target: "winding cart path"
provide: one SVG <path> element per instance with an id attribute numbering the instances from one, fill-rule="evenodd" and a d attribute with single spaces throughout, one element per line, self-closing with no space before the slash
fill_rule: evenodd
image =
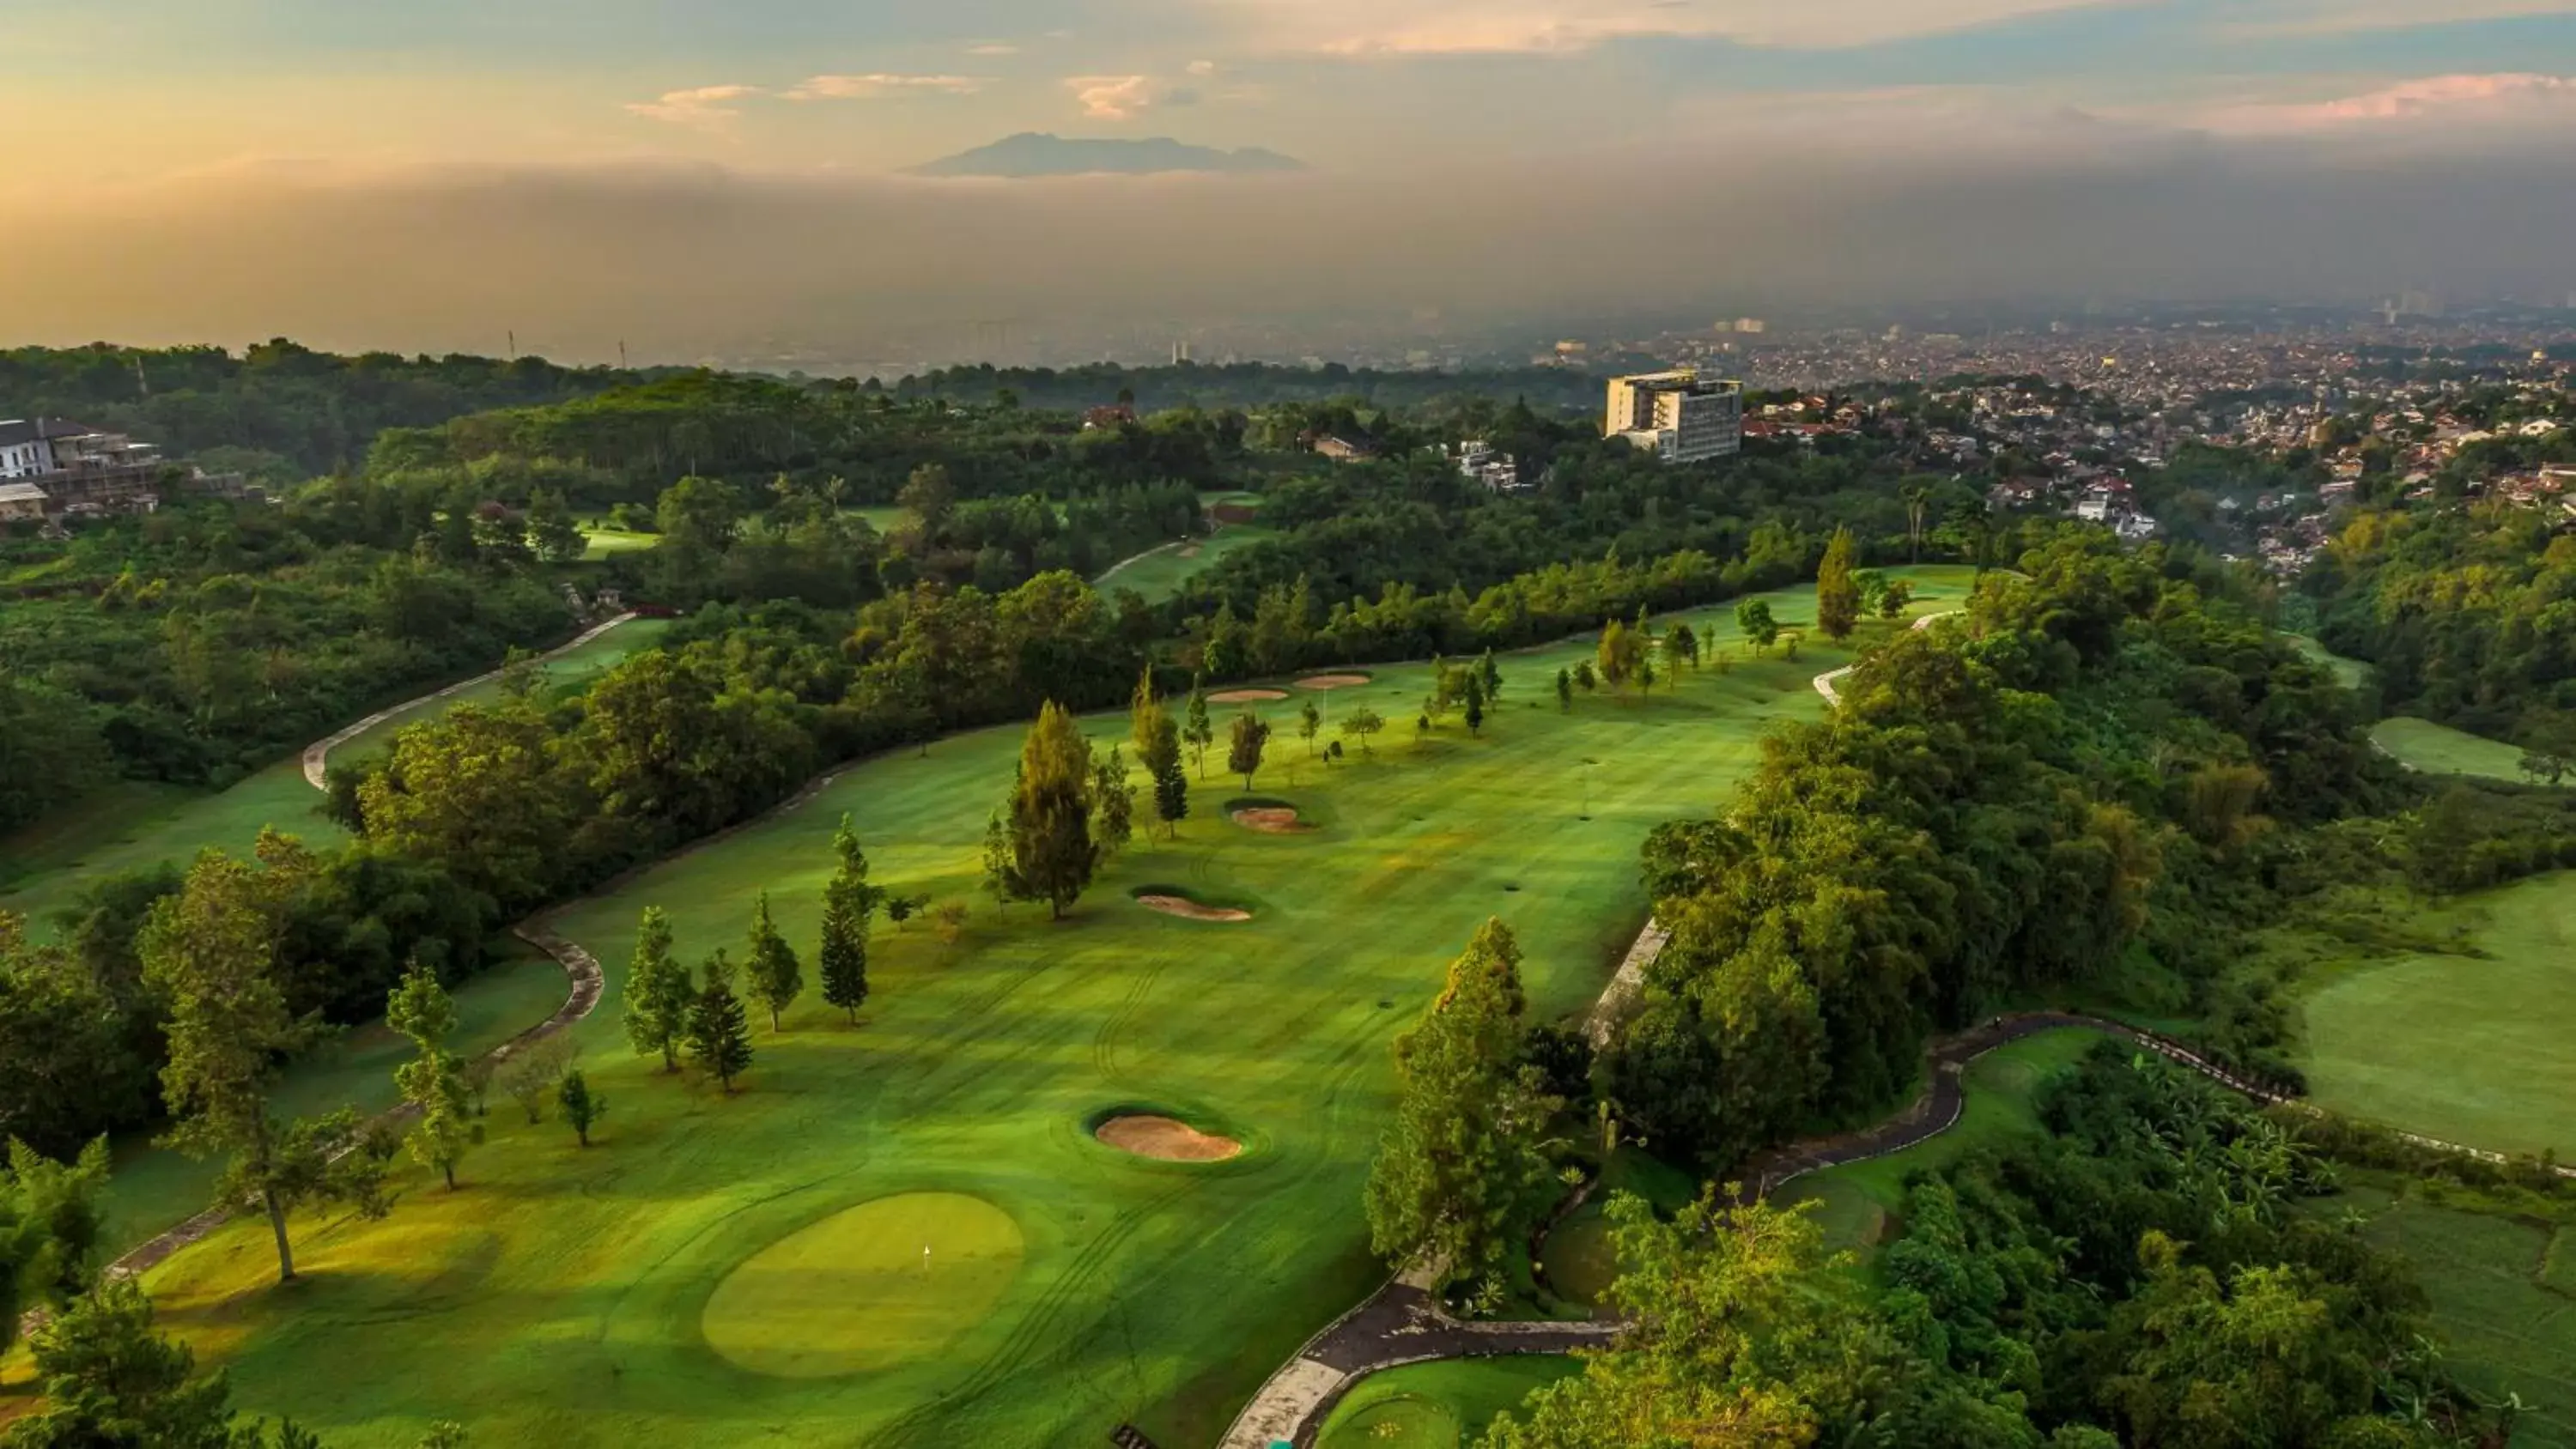
<path id="1" fill-rule="evenodd" d="M 488 1052 L 489 1059 L 498 1064 L 533 1044 L 564 1031 L 591 1014 L 604 991 L 604 975 L 591 953 L 546 929 L 541 915 L 512 928 L 512 933 L 552 957 L 565 970 L 568 996 L 555 1013 Z M 145 1273 L 185 1247 L 204 1239 L 234 1215 L 234 1207 L 217 1205 L 132 1248 L 107 1266 L 108 1275 L 122 1277 Z M 503 671 L 496 670 L 464 680 L 369 716 L 304 749 L 301 759 L 304 776 L 313 788 L 326 791 L 328 752 L 387 720 L 497 678 Z M 627 612 L 592 627 L 565 644 L 534 658 L 541 665 L 582 647 L 639 616 Z M 407 1104 L 382 1114 L 376 1121 L 400 1124 L 416 1109 Z"/>

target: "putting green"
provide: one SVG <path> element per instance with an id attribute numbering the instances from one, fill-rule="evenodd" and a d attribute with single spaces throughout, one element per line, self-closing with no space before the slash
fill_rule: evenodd
<path id="1" fill-rule="evenodd" d="M 925 1191 L 882 1198 L 836 1213 L 765 1248 L 726 1276 L 706 1305 L 701 1325 L 710 1348 L 744 1369 L 781 1378 L 822 1378 L 881 1370 L 932 1354 L 989 1314 L 1018 1276 L 1025 1248 L 1020 1229 L 1008 1214 L 981 1197 Z"/>
<path id="2" fill-rule="evenodd" d="M 2438 934 L 2448 928 L 2465 933 L 2459 954 L 2409 953 L 2335 977 L 2304 1002 L 2305 1069 L 2313 1099 L 2321 1106 L 2474 1147 L 2505 1152 L 2556 1150 L 2563 1159 L 2576 1154 L 2576 1054 L 2567 1047 L 2576 1020 L 2576 875 L 2561 872 L 2480 894 L 2421 923 Z"/>
<path id="3" fill-rule="evenodd" d="M 654 1439 L 707 1447 L 1095 1443 L 1126 1422 L 1163 1444 L 1212 1444 L 1256 1387 L 1312 1333 L 1381 1283 L 1357 1205 L 1393 1096 L 1389 1042 L 1439 990 L 1446 964 L 1489 915 L 1518 932 L 1533 1015 L 1564 1021 L 1595 999 L 1648 911 L 1634 866 L 1639 841 L 1677 811 L 1720 804 L 1774 723 L 1822 713 L 1810 677 L 1850 656 L 1812 643 L 1796 658 L 1745 659 L 1722 607 L 1690 615 L 1737 658 L 1636 698 L 1583 695 L 1561 710 L 1551 681 L 1592 647 L 1575 640 L 1504 657 L 1505 693 L 1476 739 L 1456 720 L 1426 740 L 1394 730 L 1330 766 L 1283 731 L 1251 788 L 1212 759 L 1176 840 L 1137 838 L 1060 923 L 1040 906 L 997 910 L 979 891 L 984 825 L 1017 760 L 1023 727 L 976 731 L 854 764 L 813 801 L 626 879 L 552 921 L 608 963 L 608 999 L 575 1032 L 591 1085 L 616 1103 L 602 1142 L 584 1152 L 559 1121 L 531 1127 L 498 1110 L 449 1195 L 406 1164 L 391 1227 L 459 1218 L 495 1234 L 488 1290 L 401 1307 L 316 1281 L 292 1293 L 212 1281 L 227 1252 L 259 1248 L 264 1224 L 236 1223 L 150 1276 L 168 1327 L 229 1372 L 239 1404 L 293 1417 L 340 1449 L 404 1449 L 436 1418 L 469 1421 L 478 1442 L 609 1449 Z M 708 1348 L 708 1304 L 741 1265 L 851 1205 L 929 1190 L 975 1196 L 1010 1216 L 1025 1240 L 1019 1279 L 930 1353 L 831 1378 L 751 1373 Z M 623 1040 L 618 997 L 640 910 L 666 908 L 682 959 L 740 946 L 760 893 L 810 965 L 837 820 L 849 812 L 883 889 L 971 903 L 957 938 L 880 920 L 870 943 L 871 996 L 855 1029 L 809 990 L 774 1035 L 761 1023 L 752 1067 L 731 1095 L 636 1057 Z M 1106 1103 L 1188 1104 L 1190 1121 L 1258 1125 L 1259 1148 L 1220 1166 L 1162 1166 L 1105 1149 L 1089 1130 Z M 1314 697 L 1334 721 L 1357 705 L 1410 710 L 1431 684 L 1420 664 L 1382 667 L 1368 687 Z M 1126 897 L 1156 882 L 1206 902 L 1246 903 L 1256 919 L 1216 928 L 1162 917 Z M 1226 801 L 1272 790 L 1329 829 L 1261 835 L 1223 818 Z M 333 1217 L 300 1221 L 301 1250 L 320 1263 L 352 1227 Z M 1927 608 L 1960 595 L 1965 570 L 1923 570 Z M 1121 709 L 1081 721 L 1095 743 L 1127 738 Z M 1782 619 L 1812 619 L 1810 592 L 1768 596 Z M 1274 727 L 1292 722 L 1304 697 L 1264 707 Z"/>

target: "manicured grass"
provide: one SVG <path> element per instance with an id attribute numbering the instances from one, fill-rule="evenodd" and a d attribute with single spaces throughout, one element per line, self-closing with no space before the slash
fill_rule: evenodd
<path id="1" fill-rule="evenodd" d="M 2041 1134 L 2035 1103 L 2040 1086 L 2079 1062 L 2104 1036 L 2086 1028 L 2067 1028 L 2038 1033 L 1996 1049 L 1970 1063 L 1965 1074 L 1966 1104 L 1960 1119 L 1949 1131 L 1905 1151 L 1796 1178 L 1772 1196 L 1780 1207 L 1810 1201 L 1831 1247 L 1867 1254 L 1897 1231 L 1906 1177 L 1916 1170 L 1943 1167 L 1978 1147 Z"/>
<path id="2" fill-rule="evenodd" d="M 1429 1363 L 1383 1371 L 1362 1381 L 1329 1415 L 1317 1438 L 1318 1449 L 1455 1449 L 1473 1442 L 1500 1413 L 1516 1410 L 1531 1392 L 1582 1371 L 1578 1362 L 1568 1356 L 1538 1355 Z"/>
<path id="3" fill-rule="evenodd" d="M 652 549 L 660 542 L 660 535 L 626 530 L 603 524 L 587 524 L 581 529 L 588 543 L 583 556 L 586 561 L 596 561 L 620 554 Z"/>
<path id="4" fill-rule="evenodd" d="M 26 915 L 34 935 L 51 940 L 53 913 L 68 908 L 85 884 L 93 879 L 169 861 L 183 865 L 208 845 L 246 854 L 269 824 L 318 847 L 339 843 L 346 833 L 318 812 L 324 798 L 303 778 L 299 753 L 260 770 L 226 791 L 207 793 L 162 786 L 120 785 L 46 823 L 42 833 L 13 837 L 0 848 L 16 875 L 0 882 L 0 908 Z M 649 647 L 669 627 L 666 621 L 638 619 L 622 626 L 548 666 L 548 687 L 562 688 L 584 682 L 640 648 Z M 388 721 L 340 748 L 351 753 L 383 748 L 401 726 L 424 717 L 424 710 L 498 696 L 498 682 L 459 692 Z"/>
<path id="5" fill-rule="evenodd" d="M 2304 1002 L 2304 1062 L 2313 1099 L 2323 1107 L 2490 1151 L 2576 1153 L 2576 1053 L 2568 1047 L 2576 1006 L 2576 877 L 2562 871 L 2475 896 L 2425 923 L 2436 933 L 2460 931 L 2461 954 L 2411 953 L 2336 976 Z"/>
<path id="6" fill-rule="evenodd" d="M 708 1343 L 728 1361 L 756 1373 L 793 1378 L 823 1378 L 884 1369 L 937 1352 L 951 1338 L 984 1319 L 1018 1274 L 1024 1241 L 1010 1216 L 980 1197 L 935 1192 L 898 1194 L 837 1212 L 773 1244 L 737 1268 L 718 1285 L 704 1312 L 703 1327 Z"/>
<path id="7" fill-rule="evenodd" d="M 1662 1213 L 1675 1212 L 1696 1197 L 1702 1188 L 1696 1176 L 1630 1146 L 1623 1146 L 1610 1161 L 1587 1201 L 1554 1229 L 1541 1247 L 1541 1257 L 1549 1285 L 1559 1296 L 1579 1305 L 1597 1305 L 1617 1274 L 1617 1260 L 1605 1207 L 1613 1196 L 1624 1191 L 1643 1197 Z"/>
<path id="8" fill-rule="evenodd" d="M 1276 530 L 1258 525 L 1247 524 L 1222 527 L 1209 537 L 1178 542 L 1115 567 L 1095 582 L 1105 592 L 1128 588 L 1153 603 L 1169 598 L 1189 579 L 1237 549 L 1276 536 Z"/>
<path id="9" fill-rule="evenodd" d="M 2366 1186 L 2317 1204 L 2315 1210 L 2332 1216 L 2356 1212 L 2367 1219 L 2366 1235 L 2376 1245 L 2400 1252 L 2413 1263 L 2430 1300 L 2432 1324 L 2445 1347 L 2447 1365 L 2470 1388 L 2491 1399 L 2512 1391 L 2537 1408 L 2520 1418 L 2513 1449 L 2568 1449 L 2576 1444 L 2576 1301 L 2543 1280 L 2551 1233 L 2548 1226 L 2493 1214 L 2460 1210 Z"/>
<path id="10" fill-rule="evenodd" d="M 210 1203 L 219 1164 L 196 1161 L 138 1138 L 117 1142 L 115 1167 L 104 1197 L 106 1242 L 111 1253 L 120 1252 L 195 1214 Z M 349 1030 L 295 1065 L 275 1100 L 281 1115 L 315 1115 L 349 1104 L 370 1112 L 391 1108 L 399 1099 L 391 1077 L 395 1067 L 413 1055 L 410 1043 L 378 1022 Z M 470 1057 L 479 1055 L 547 1017 L 564 1002 L 568 983 L 557 962 L 513 940 L 508 955 L 455 991 L 460 1023 L 450 1048 Z M 495 1088 L 494 1122 L 519 1113 Z"/>
<path id="11" fill-rule="evenodd" d="M 2398 717 L 2379 722 L 2372 730 L 2372 739 L 2380 748 L 2410 768 L 2427 773 L 2463 775 L 2527 783 L 2530 779 L 2518 769 L 2525 752 L 2517 747 L 2418 718 Z"/>
<path id="12" fill-rule="evenodd" d="M 611 996 L 580 1030 L 592 1083 L 616 1103 L 596 1148 L 500 1114 L 451 1195 L 408 1168 L 389 1223 L 304 1222 L 310 1281 L 284 1293 L 269 1284 L 261 1226 L 236 1223 L 151 1277 L 166 1323 L 231 1370 L 237 1398 L 258 1411 L 290 1413 L 345 1449 L 407 1445 L 433 1418 L 463 1417 L 480 1439 L 572 1449 L 643 1442 L 909 1445 L 1087 1443 L 1128 1421 L 1166 1445 L 1211 1443 L 1251 1390 L 1308 1335 L 1377 1283 L 1357 1202 L 1391 1092 L 1388 1042 L 1437 992 L 1446 963 L 1488 914 L 1517 928 L 1534 1015 L 1569 1017 L 1595 997 L 1644 915 L 1634 850 L 1654 824 L 1720 802 L 1771 722 L 1821 710 L 1809 677 L 1848 656 L 1825 648 L 1698 673 L 1646 703 L 1589 696 L 1560 714 L 1547 684 L 1584 649 L 1570 644 L 1506 659 L 1506 694 L 1479 741 L 1455 723 L 1421 744 L 1403 727 L 1329 772 L 1283 731 L 1256 792 L 1295 801 L 1321 830 L 1259 835 L 1218 814 L 1244 783 L 1210 772 L 1177 843 L 1135 844 L 1061 924 L 1024 905 L 1001 915 L 976 894 L 984 821 L 1010 781 L 1020 729 L 986 730 L 858 765 L 812 803 L 662 866 L 562 913 L 557 926 L 610 962 Z M 1018 1224 L 1025 1264 L 994 1310 L 927 1357 L 841 1378 L 754 1374 L 708 1347 L 704 1317 L 720 1284 L 779 1241 L 859 1204 L 922 1191 L 979 1197 Z M 788 936 L 810 953 L 836 820 L 847 811 L 886 889 L 976 902 L 960 941 L 879 925 L 871 970 L 877 990 L 856 1030 L 809 995 L 730 1098 L 626 1054 L 616 988 L 640 910 L 666 907 L 685 958 L 741 942 L 755 897 L 765 889 Z M 1085 1130 L 1097 1111 L 1135 1102 L 1224 1129 L 1247 1149 L 1222 1164 L 1158 1163 L 1111 1150 Z M 1144 882 L 1177 883 L 1252 910 L 1253 921 L 1219 928 L 1151 914 L 1125 895 Z M 1420 665 L 1380 669 L 1369 688 L 1317 697 L 1338 717 L 1357 699 L 1405 719 L 1429 683 Z M 1927 601 L 1957 596 L 1964 573 L 1927 570 Z M 1124 738 L 1123 714 L 1085 721 L 1097 741 Z M 1791 621 L 1812 617 L 1812 599 L 1789 593 L 1774 608 Z M 1288 722 L 1302 697 L 1265 707 Z"/>
<path id="13" fill-rule="evenodd" d="M 2301 635 L 2289 636 L 2308 657 L 2327 666 L 2338 682 L 2346 688 L 2358 690 L 2367 685 L 2373 674 L 2372 666 L 2366 662 L 2334 654 L 2314 638 Z"/>
<path id="14" fill-rule="evenodd" d="M 24 914 L 38 938 L 53 939 L 53 913 L 69 908 L 88 881 L 169 861 L 183 865 L 208 844 L 246 854 L 263 828 L 271 824 L 316 846 L 338 843 L 346 834 L 318 812 L 324 798 L 304 780 L 298 759 L 291 757 L 264 768 L 229 789 L 210 793 L 166 787 L 116 788 L 77 807 L 53 827 L 55 843 L 9 857 L 31 869 L 0 890 L 0 908 Z"/>
<path id="15" fill-rule="evenodd" d="M 545 664 L 540 690 L 549 694 L 578 691 L 634 653 L 654 647 L 671 626 L 670 620 L 637 618 Z M 497 678 L 433 699 L 382 722 L 341 745 L 332 755 L 334 764 L 389 749 L 396 734 L 405 727 L 460 703 L 487 704 L 501 697 L 503 684 Z"/>

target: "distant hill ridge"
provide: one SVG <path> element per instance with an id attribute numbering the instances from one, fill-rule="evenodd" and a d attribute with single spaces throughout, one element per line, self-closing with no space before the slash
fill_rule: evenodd
<path id="1" fill-rule="evenodd" d="M 1168 137 L 1142 139 L 1070 138 L 1031 131 L 908 169 L 907 174 L 929 177 L 989 177 L 1020 178 L 1101 174 L 1139 175 L 1184 172 L 1241 174 L 1291 172 L 1306 169 L 1302 162 L 1266 149 L 1248 148 L 1231 151 L 1183 143 Z"/>

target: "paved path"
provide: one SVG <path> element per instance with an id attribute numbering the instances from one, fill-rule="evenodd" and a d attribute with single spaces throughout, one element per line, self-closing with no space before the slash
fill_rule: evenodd
<path id="1" fill-rule="evenodd" d="M 513 934 L 554 958 L 567 974 L 568 994 L 562 1006 L 546 1019 L 493 1049 L 487 1056 L 498 1064 L 531 1045 L 565 1030 L 591 1013 L 602 995 L 605 977 L 592 954 L 544 927 L 542 915 L 513 928 Z M 235 1207 L 216 1205 L 126 1252 L 107 1266 L 107 1275 L 121 1277 L 143 1273 L 213 1232 L 233 1215 Z M 302 768 L 309 785 L 327 791 L 327 757 L 330 750 L 383 721 L 496 677 L 496 670 L 372 715 L 305 749 Z M 537 659 L 540 664 L 577 649 L 637 616 L 629 612 L 600 624 Z M 399 1125 L 416 1110 L 407 1103 L 380 1115 L 375 1121 Z"/>
<path id="2" fill-rule="evenodd" d="M 328 791 L 327 760 L 329 752 L 386 721 L 423 706 L 476 687 L 502 676 L 509 666 L 457 682 L 439 690 L 370 715 L 305 748 L 302 755 L 302 772 L 312 788 Z M 583 632 L 567 643 L 526 662 L 541 666 L 584 646 L 638 616 L 631 612 L 618 615 Z"/>
<path id="3" fill-rule="evenodd" d="M 1829 704 L 1840 705 L 1838 689 L 1839 681 L 1851 674 L 1856 666 L 1847 666 L 1818 675 L 1813 680 L 1814 686 Z M 1911 626 L 1916 631 L 1928 630 L 1936 620 L 1963 615 L 1966 610 L 1948 610 L 1917 618 Z"/>

